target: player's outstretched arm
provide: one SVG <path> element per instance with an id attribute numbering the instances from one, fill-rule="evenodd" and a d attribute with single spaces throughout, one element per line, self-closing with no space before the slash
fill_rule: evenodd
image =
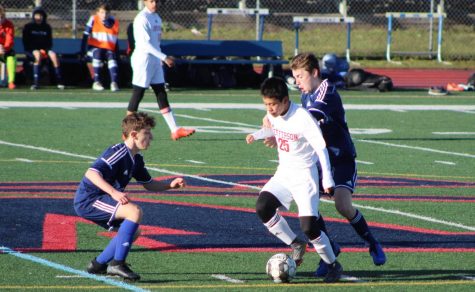
<path id="1" fill-rule="evenodd" d="M 144 184 L 143 185 L 144 188 L 149 191 L 156 192 L 165 191 L 165 190 L 182 188 L 186 186 L 186 182 L 183 178 L 179 177 L 174 179 L 169 183 L 162 181 L 152 180 L 151 182 Z"/>

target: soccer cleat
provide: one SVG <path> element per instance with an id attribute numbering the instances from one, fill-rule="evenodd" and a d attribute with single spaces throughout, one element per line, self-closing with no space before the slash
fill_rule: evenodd
<path id="1" fill-rule="evenodd" d="M 328 266 L 330 266 L 321 259 L 320 260 L 317 269 L 314 274 L 315 277 L 324 277 L 328 272 Z M 331 245 L 332 245 L 332 249 L 335 255 L 337 258 L 341 251 L 340 247 L 336 242 L 332 241 L 330 241 Z"/>
<path id="2" fill-rule="evenodd" d="M 33 84 L 30 88 L 30 90 L 38 90 L 39 88 L 39 86 L 35 84 Z"/>
<path id="3" fill-rule="evenodd" d="M 292 253 L 291 257 L 295 262 L 297 266 L 300 266 L 301 265 L 303 261 L 303 257 L 306 251 L 307 246 L 307 242 L 297 238 L 292 244 L 291 242 Z"/>
<path id="4" fill-rule="evenodd" d="M 113 275 L 118 276 L 126 280 L 135 281 L 140 280 L 140 275 L 134 272 L 129 268 L 127 264 L 123 263 L 124 264 L 120 264 L 114 265 L 110 264 L 107 268 L 107 274 L 109 275 Z"/>
<path id="5" fill-rule="evenodd" d="M 380 265 L 384 265 L 386 261 L 386 256 L 380 244 L 378 243 L 375 244 L 370 246 L 369 252 L 373 259 L 374 264 L 378 266 Z"/>
<path id="6" fill-rule="evenodd" d="M 104 90 L 104 88 L 102 84 L 99 82 L 97 81 L 93 83 L 92 88 L 93 90 L 100 91 Z"/>
<path id="7" fill-rule="evenodd" d="M 8 87 L 11 91 L 12 90 L 16 88 L 16 85 L 12 82 L 11 81 L 8 85 Z"/>
<path id="8" fill-rule="evenodd" d="M 113 92 L 115 92 L 119 91 L 119 88 L 117 83 L 115 82 L 111 82 L 110 86 L 110 90 Z"/>
<path id="9" fill-rule="evenodd" d="M 193 129 L 178 128 L 176 131 L 171 134 L 171 139 L 175 141 L 182 138 L 187 137 L 195 133 L 195 130 Z"/>
<path id="10" fill-rule="evenodd" d="M 64 90 L 65 89 L 65 85 L 61 84 L 57 84 L 57 88 L 60 90 Z"/>
<path id="11" fill-rule="evenodd" d="M 87 270 L 88 273 L 93 274 L 106 274 L 107 270 L 107 264 L 102 264 L 96 261 L 98 260 L 94 259 L 88 264 L 86 271 Z"/>
<path id="12" fill-rule="evenodd" d="M 343 269 L 341 265 L 338 261 L 336 261 L 332 264 L 328 265 L 328 272 L 325 277 L 323 281 L 326 283 L 333 283 L 339 281 L 342 275 Z"/>

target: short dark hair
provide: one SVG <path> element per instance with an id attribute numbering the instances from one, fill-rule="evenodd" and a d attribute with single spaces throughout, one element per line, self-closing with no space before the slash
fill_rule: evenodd
<path id="1" fill-rule="evenodd" d="M 152 117 L 143 112 L 139 112 L 137 113 L 133 113 L 125 117 L 122 122 L 122 133 L 124 137 L 128 137 L 131 132 L 134 131 L 139 131 L 146 128 L 154 128 L 156 123 L 154 117 Z"/>
<path id="2" fill-rule="evenodd" d="M 264 80 L 264 81 L 261 85 L 260 90 L 263 97 L 275 98 L 281 101 L 286 97 L 288 97 L 288 90 L 287 86 L 285 82 L 282 78 L 276 77 L 271 77 Z"/>

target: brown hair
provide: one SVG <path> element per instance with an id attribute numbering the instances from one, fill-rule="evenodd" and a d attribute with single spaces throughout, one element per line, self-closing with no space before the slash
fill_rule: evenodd
<path id="1" fill-rule="evenodd" d="M 315 55 L 311 53 L 300 53 L 292 58 L 290 65 L 291 70 L 302 69 L 311 73 L 314 69 L 317 69 L 320 77 L 320 71 L 319 62 Z"/>
<path id="2" fill-rule="evenodd" d="M 111 8 L 109 4 L 104 3 L 100 5 L 99 5 L 96 10 L 97 11 L 101 10 L 102 9 L 106 11 L 106 12 L 110 12 L 111 10 Z"/>
<path id="3" fill-rule="evenodd" d="M 154 118 L 142 112 L 137 112 L 139 113 L 133 113 L 129 115 L 126 116 L 122 121 L 122 133 L 124 137 L 128 137 L 129 135 L 132 131 L 136 131 L 138 132 L 143 129 L 150 128 L 154 128 L 156 124 Z"/>

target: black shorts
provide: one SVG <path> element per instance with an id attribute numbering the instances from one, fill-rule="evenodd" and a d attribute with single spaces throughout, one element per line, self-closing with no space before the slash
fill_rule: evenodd
<path id="1" fill-rule="evenodd" d="M 347 188 L 352 194 L 356 186 L 357 176 L 357 170 L 356 163 L 354 159 L 347 159 L 345 160 L 341 160 L 331 161 L 331 170 L 334 182 L 335 182 L 335 189 L 340 187 Z M 320 188 L 320 192 L 323 193 L 323 190 L 321 180 L 321 169 L 319 164 L 318 166 L 319 170 Z"/>

